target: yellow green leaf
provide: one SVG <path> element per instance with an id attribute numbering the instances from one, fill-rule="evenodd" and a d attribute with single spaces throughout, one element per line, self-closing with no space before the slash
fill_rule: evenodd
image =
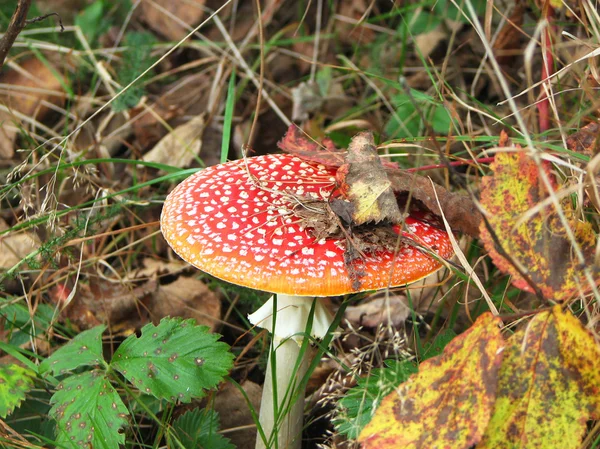
<path id="1" fill-rule="evenodd" d="M 524 152 L 513 153 L 498 153 L 491 167 L 495 175 L 484 177 L 482 182 L 481 203 L 485 210 L 487 219 L 497 239 L 493 239 L 485 224 L 481 224 L 481 238 L 493 261 L 499 269 L 512 275 L 514 285 L 526 291 L 535 292 L 534 286 L 545 298 L 560 301 L 569 299 L 589 288 L 579 262 L 574 255 L 571 241 L 553 205 L 539 207 L 540 203 L 548 199 L 548 192 L 540 177 L 540 167 Z M 569 202 L 563 202 L 562 209 L 571 230 L 595 278 L 600 280 L 598 269 L 593 262 L 596 243 L 596 236 L 590 223 L 578 220 Z M 525 216 L 533 210 L 532 216 Z M 501 251 L 497 246 L 499 242 Z"/>
<path id="2" fill-rule="evenodd" d="M 513 449 L 544 448 L 563 449 L 578 448 L 585 432 L 587 420 L 600 418 L 600 351 L 593 337 L 571 313 L 565 313 L 557 305 L 552 311 L 540 313 L 523 329 L 512 335 L 504 352 L 504 357 L 500 373 L 494 413 L 483 439 L 476 449 Z"/>
<path id="3" fill-rule="evenodd" d="M 487 312 L 477 320 L 471 328 L 448 344 L 440 356 L 429 359 L 420 365 L 419 372 L 411 377 L 383 400 L 370 423 L 364 428 L 359 437 L 364 449 L 400 448 L 405 449 L 443 447 L 449 449 L 467 448 L 479 442 L 489 421 L 494 404 L 498 372 L 501 364 L 503 341 L 499 328 L 500 320 Z"/>

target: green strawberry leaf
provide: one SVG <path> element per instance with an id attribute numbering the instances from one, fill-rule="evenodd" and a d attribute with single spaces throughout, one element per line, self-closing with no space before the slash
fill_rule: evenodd
<path id="1" fill-rule="evenodd" d="M 40 364 L 40 373 L 44 373 L 51 370 L 56 375 L 72 370 L 80 366 L 87 365 L 99 365 L 103 359 L 102 350 L 102 343 L 101 336 L 107 326 L 101 325 L 81 333 L 74 338 L 68 343 L 56 351 L 49 357 Z"/>
<path id="2" fill-rule="evenodd" d="M 33 386 L 33 382 L 34 372 L 26 368 L 14 364 L 12 365 L 0 365 L 0 417 L 4 418 L 8 415 L 25 399 L 25 395 Z"/>
<path id="3" fill-rule="evenodd" d="M 57 440 L 58 446 L 62 445 L 66 448 L 92 447 L 96 449 L 113 449 L 124 443 L 124 434 L 119 432 L 120 428 L 127 423 L 128 411 L 118 394 L 102 371 L 96 370 L 69 377 L 59 384 L 56 392 L 51 399 L 53 406 L 49 413 L 57 421 Z"/>
<path id="4" fill-rule="evenodd" d="M 187 449 L 234 449 L 235 447 L 229 440 L 218 433 L 218 429 L 220 425 L 218 414 L 214 411 L 209 409 L 195 409 L 181 416 L 173 422 L 172 430 L 168 435 L 169 447 L 179 447 L 183 446 Z"/>
<path id="5" fill-rule="evenodd" d="M 157 327 L 149 323 L 142 328 L 142 334 L 139 338 L 132 335 L 121 344 L 112 358 L 111 367 L 120 372 L 137 388 L 160 399 L 174 401 L 190 402 L 192 398 L 203 396 L 205 389 L 209 389 L 217 385 L 229 371 L 233 363 L 233 356 L 225 343 L 217 341 L 218 335 L 209 333 L 208 327 L 196 325 L 194 320 L 184 320 L 180 318 L 163 318 Z"/>

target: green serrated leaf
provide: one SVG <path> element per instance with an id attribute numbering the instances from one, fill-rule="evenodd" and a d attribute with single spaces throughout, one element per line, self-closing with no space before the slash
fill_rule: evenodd
<path id="1" fill-rule="evenodd" d="M 25 395 L 33 386 L 33 377 L 35 377 L 35 373 L 28 369 L 15 364 L 11 365 L 0 365 L 0 417 L 4 418 L 8 415 L 25 399 Z"/>
<path id="2" fill-rule="evenodd" d="M 128 411 L 118 394 L 102 371 L 95 370 L 70 377 L 59 384 L 57 391 L 52 397 L 51 402 L 53 406 L 49 413 L 57 422 L 57 443 L 61 444 L 68 448 L 92 447 L 96 449 L 113 449 L 124 443 L 124 435 L 118 431 L 127 423 Z"/>
<path id="3" fill-rule="evenodd" d="M 214 410 L 206 409 L 195 409 L 179 417 L 173 424 L 171 433 L 168 433 L 169 447 L 178 447 L 182 446 L 188 449 L 234 449 L 235 446 L 229 440 L 218 433 L 220 425 L 218 414 Z"/>
<path id="4" fill-rule="evenodd" d="M 102 349 L 102 334 L 107 326 L 101 325 L 81 333 L 74 338 L 68 343 L 56 351 L 48 358 L 41 363 L 40 368 L 40 373 L 44 373 L 50 370 L 56 375 L 60 374 L 84 365 L 98 365 L 103 360 Z"/>
<path id="5" fill-rule="evenodd" d="M 180 318 L 163 318 L 157 327 L 152 324 L 144 326 L 141 337 L 131 336 L 123 342 L 115 353 L 111 362 L 111 367 L 120 372 L 135 386 L 146 393 L 152 394 L 158 398 L 173 401 L 189 402 L 192 398 L 203 396 L 204 390 L 216 386 L 229 371 L 233 363 L 233 355 L 228 351 L 229 346 L 222 342 L 218 342 L 219 335 L 209 333 L 207 326 L 197 326 L 194 320 L 184 320 Z"/>

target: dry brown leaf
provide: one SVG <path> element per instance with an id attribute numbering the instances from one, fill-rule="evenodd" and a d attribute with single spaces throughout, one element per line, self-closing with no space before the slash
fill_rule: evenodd
<path id="1" fill-rule="evenodd" d="M 596 122 L 591 122 L 583 127 L 578 131 L 571 135 L 566 141 L 567 147 L 570 150 L 584 155 L 591 156 L 595 155 L 598 151 L 598 138 L 600 134 L 600 123 Z"/>
<path id="2" fill-rule="evenodd" d="M 381 324 L 399 327 L 411 316 L 413 309 L 419 314 L 425 314 L 430 308 L 432 296 L 439 293 L 439 286 L 445 273 L 438 271 L 407 287 L 410 291 L 410 302 L 404 291 L 398 293 L 392 292 L 377 292 L 366 301 L 356 306 L 348 306 L 343 317 L 355 326 L 362 326 L 374 328 Z"/>
<path id="3" fill-rule="evenodd" d="M 500 31 L 494 43 L 493 48 L 494 53 L 498 62 L 503 65 L 511 65 L 518 67 L 515 63 L 515 54 L 522 51 L 523 33 L 521 29 L 523 22 L 525 10 L 525 3 L 518 0 L 512 13 Z"/>
<path id="4" fill-rule="evenodd" d="M 77 286 L 77 291 L 63 313 L 82 330 L 91 328 L 100 324 L 110 324 L 113 331 L 125 330 L 126 333 L 135 330 L 147 322 L 147 306 L 157 289 L 157 283 L 153 281 L 147 281 L 140 285 L 129 283 L 116 283 L 90 276 L 89 283 L 80 282 Z M 60 296 L 56 290 L 53 298 L 58 301 L 65 296 Z"/>
<path id="5" fill-rule="evenodd" d="M 227 431 L 226 435 L 231 441 L 237 449 L 254 449 L 256 441 L 256 430 L 249 407 L 242 393 L 231 383 L 227 382 L 217 395 L 214 402 L 214 410 L 219 414 L 222 431 Z M 240 385 L 248 397 L 255 410 L 259 410 L 262 393 L 262 386 L 247 380 Z"/>
<path id="6" fill-rule="evenodd" d="M 188 122 L 176 128 L 170 133 L 159 141 L 154 148 L 144 155 L 142 159 L 146 162 L 151 162 L 165 164 L 180 168 L 188 166 L 200 152 L 202 146 L 202 142 L 201 138 L 205 127 L 205 114 L 201 114 Z"/>
<path id="7" fill-rule="evenodd" d="M 162 138 L 166 131 L 163 123 L 171 120 L 177 116 L 183 114 L 183 111 L 175 105 L 169 104 L 163 106 L 163 102 L 157 102 L 151 105 L 139 106 L 130 111 L 133 121 L 132 126 L 136 141 L 139 147 L 144 149 L 149 147 L 154 144 Z"/>
<path id="8" fill-rule="evenodd" d="M 11 110 L 39 121 L 43 120 L 50 109 L 43 103 L 51 103 L 60 106 L 64 101 L 64 93 L 62 88 L 60 76 L 39 59 L 33 58 L 21 63 L 19 69 L 10 70 L 0 78 L 0 83 L 11 86 L 0 93 L 0 103 Z M 23 122 L 16 115 L 5 111 L 0 111 L 0 159 L 10 159 L 14 153 L 14 144 L 18 131 L 16 124 Z"/>
<path id="9" fill-rule="evenodd" d="M 142 263 L 143 267 L 137 270 L 131 274 L 130 279 L 150 278 L 160 274 L 170 274 L 177 273 L 185 269 L 189 268 L 189 264 L 181 260 L 165 261 L 149 257 L 143 259 Z"/>
<path id="10" fill-rule="evenodd" d="M 140 4 L 141 15 L 144 22 L 153 30 L 161 34 L 170 40 L 175 41 L 179 41 L 189 33 L 190 29 L 196 26 L 204 16 L 204 12 L 203 7 L 206 0 L 145 0 Z"/>
<path id="11" fill-rule="evenodd" d="M 439 26 L 428 32 L 420 34 L 414 37 L 414 44 L 423 58 L 427 58 L 440 43 L 448 37 L 449 33 L 446 26 L 439 25 Z"/>
<path id="12" fill-rule="evenodd" d="M 218 294 L 209 289 L 207 285 L 198 279 L 185 277 L 180 277 L 170 284 L 160 286 L 152 301 L 148 306 L 153 323 L 158 323 L 162 317 L 169 316 L 177 316 L 185 318 L 192 318 L 196 320 L 198 324 L 205 325 L 211 328 L 211 332 L 215 330 L 221 318 L 221 302 Z"/>
<path id="13" fill-rule="evenodd" d="M 38 237 L 34 234 L 30 232 L 22 232 L 17 234 L 12 234 L 0 236 L 0 269 L 8 269 L 12 267 L 23 260 L 26 256 L 39 247 L 40 243 Z M 0 219 L 0 231 L 8 229 L 8 227 L 4 221 Z"/>

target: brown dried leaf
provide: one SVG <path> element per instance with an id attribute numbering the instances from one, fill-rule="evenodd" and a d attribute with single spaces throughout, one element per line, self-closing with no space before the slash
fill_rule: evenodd
<path id="1" fill-rule="evenodd" d="M 494 42 L 493 49 L 495 55 L 498 62 L 503 65 L 514 64 L 515 56 L 516 52 L 521 51 L 523 32 L 521 29 L 523 22 L 525 10 L 525 3 L 522 1 L 517 1 L 514 9 L 511 15 L 505 23 Z"/>
<path id="2" fill-rule="evenodd" d="M 219 414 L 222 430 L 227 431 L 227 436 L 237 449 L 254 449 L 256 442 L 256 428 L 249 407 L 243 394 L 233 385 L 228 381 L 215 397 L 214 406 L 214 410 Z M 240 385 L 241 386 L 255 410 L 259 410 L 262 394 L 262 389 L 259 385 L 247 380 Z"/>
<path id="3" fill-rule="evenodd" d="M 189 264 L 181 260 L 175 260 L 167 261 L 159 260 L 151 257 L 147 257 L 142 260 L 143 267 L 133 272 L 130 278 L 131 280 L 143 278 L 151 278 L 160 274 L 171 274 L 178 273 L 185 269 L 189 268 Z"/>
<path id="4" fill-rule="evenodd" d="M 170 40 L 175 41 L 179 41 L 189 33 L 189 27 L 195 27 L 200 21 L 204 15 L 203 7 L 206 0 L 144 0 L 140 6 L 141 14 L 142 18 L 151 29 L 163 35 Z"/>
<path id="5" fill-rule="evenodd" d="M 566 141 L 566 145 L 569 150 L 585 155 L 592 156 L 598 152 L 598 138 L 600 134 L 600 123 L 596 122 L 591 122 L 583 127 L 578 131 L 571 135 Z"/>
<path id="6" fill-rule="evenodd" d="M 93 277 L 86 283 L 80 282 L 77 286 L 77 291 L 72 300 L 63 312 L 68 318 L 82 329 L 88 329 L 100 324 L 111 324 L 113 331 L 120 329 L 132 330 L 141 327 L 147 320 L 147 305 L 152 298 L 158 287 L 156 281 L 148 281 L 138 286 L 130 284 L 115 283 Z M 57 301 L 62 297 L 56 296 Z"/>
<path id="7" fill-rule="evenodd" d="M 195 319 L 198 324 L 210 327 L 211 331 L 215 331 L 217 325 L 219 324 L 221 316 L 221 302 L 219 296 L 208 288 L 206 284 L 196 278 L 180 277 L 177 280 L 167 285 L 161 285 L 148 306 L 153 323 L 158 323 L 160 319 L 166 316 L 176 316 Z"/>
<path id="8" fill-rule="evenodd" d="M 4 269 L 8 269 L 20 262 L 29 254 L 39 247 L 40 242 L 37 236 L 30 232 L 23 232 L 16 234 L 8 234 L 0 236 L 0 270 Z M 6 224 L 3 220 L 0 220 L 0 231 L 8 228 Z"/>
<path id="9" fill-rule="evenodd" d="M 147 162 L 151 162 L 165 164 L 180 168 L 188 166 L 200 152 L 202 146 L 202 142 L 201 138 L 205 127 L 205 114 L 201 114 L 188 122 L 176 128 L 170 133 L 159 141 L 154 148 L 144 155 L 142 159 Z"/>
<path id="10" fill-rule="evenodd" d="M 443 271 L 438 271 L 405 288 L 410 290 L 410 301 L 405 293 L 404 287 L 400 292 L 388 291 L 382 291 L 374 294 L 356 306 L 347 306 L 344 318 L 356 327 L 360 326 L 375 328 L 380 325 L 392 325 L 400 328 L 406 319 L 410 317 L 413 311 L 419 314 L 425 313 L 430 309 L 432 296 L 439 292 L 439 286 L 444 275 Z"/>
<path id="11" fill-rule="evenodd" d="M 429 178 L 398 169 L 397 164 L 383 161 L 393 191 L 397 194 L 410 193 L 411 197 L 417 199 L 429 210 L 438 216 L 443 212 L 452 229 L 457 231 L 464 232 L 475 237 L 479 236 L 479 227 L 482 217 L 474 202 L 467 196 L 450 192 L 443 187 L 432 182 Z M 346 151 L 337 149 L 331 140 L 324 138 L 322 146 L 305 136 L 299 128 L 292 125 L 282 140 L 278 145 L 283 151 L 297 156 L 303 159 L 322 164 L 329 167 L 340 167 L 345 161 Z"/>
<path id="12" fill-rule="evenodd" d="M 339 167 L 345 163 L 345 157 L 347 152 L 344 150 L 337 149 L 331 139 L 326 138 L 322 140 L 321 144 L 311 139 L 302 132 L 302 130 L 295 125 L 291 125 L 282 140 L 278 142 L 278 147 L 285 152 L 299 157 L 305 160 L 310 161 L 324 165 L 328 167 Z"/>
<path id="13" fill-rule="evenodd" d="M 14 111 L 39 121 L 43 120 L 50 109 L 43 103 L 50 103 L 61 106 L 65 99 L 60 78 L 56 71 L 51 70 L 45 63 L 35 57 L 21 63 L 19 70 L 10 70 L 0 78 L 0 83 L 11 85 L 10 89 L 0 95 L 0 103 Z M 21 124 L 21 120 L 13 114 L 5 111 L 0 111 L 0 159 L 10 159 L 14 153 L 14 144 L 18 131 L 17 124 Z"/>
<path id="14" fill-rule="evenodd" d="M 438 216 L 442 216 L 442 211 L 451 228 L 455 231 L 464 232 L 476 238 L 479 234 L 479 227 L 482 220 L 482 216 L 474 202 L 468 196 L 451 192 L 439 185 L 434 183 L 431 179 L 418 175 L 399 170 L 388 170 L 388 177 L 391 181 L 394 192 L 399 193 L 410 193 L 411 197 L 422 202 L 427 209 Z"/>

